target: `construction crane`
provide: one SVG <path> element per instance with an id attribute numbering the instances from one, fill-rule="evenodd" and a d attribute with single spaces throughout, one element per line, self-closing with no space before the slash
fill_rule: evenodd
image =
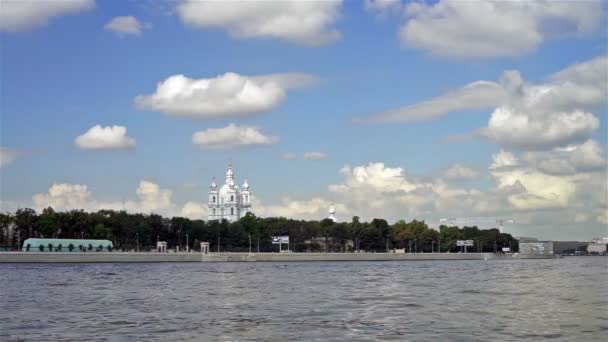
<path id="1" fill-rule="evenodd" d="M 512 219 L 508 219 L 492 217 L 468 217 L 466 218 L 445 218 L 438 220 L 441 222 L 449 222 L 450 225 L 454 225 L 454 223 L 481 222 L 496 222 L 499 226 L 499 232 L 502 233 L 503 231 L 503 225 L 507 223 L 512 223 L 516 222 Z"/>

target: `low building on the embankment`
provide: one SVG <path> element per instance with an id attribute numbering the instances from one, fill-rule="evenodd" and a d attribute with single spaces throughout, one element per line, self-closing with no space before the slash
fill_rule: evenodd
<path id="1" fill-rule="evenodd" d="M 554 254 L 574 254 L 578 252 L 585 251 L 589 242 L 583 241 L 554 241 L 553 250 L 554 248 Z"/>
<path id="2" fill-rule="evenodd" d="M 519 241 L 519 253 L 523 254 L 534 255 L 554 255 L 554 241 L 545 241 L 523 242 Z"/>
<path id="3" fill-rule="evenodd" d="M 590 254 L 605 254 L 607 253 L 608 245 L 605 243 L 590 242 L 587 246 L 587 252 Z"/>
<path id="4" fill-rule="evenodd" d="M 541 241 L 529 239 L 523 240 L 523 239 L 519 241 L 519 252 L 524 254 L 550 255 L 554 254 L 558 255 L 563 254 L 572 254 L 583 252 L 586 250 L 589 243 L 584 241 Z"/>
<path id="5" fill-rule="evenodd" d="M 113 244 L 110 240 L 86 239 L 65 239 L 43 238 L 30 238 L 23 241 L 22 251 L 25 252 L 99 252 L 111 252 L 113 248 Z"/>

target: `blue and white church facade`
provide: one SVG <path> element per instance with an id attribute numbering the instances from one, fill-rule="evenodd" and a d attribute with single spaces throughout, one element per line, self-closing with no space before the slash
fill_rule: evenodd
<path id="1" fill-rule="evenodd" d="M 213 177 L 209 193 L 208 206 L 209 209 L 208 220 L 220 220 L 225 219 L 231 222 L 236 221 L 245 216 L 251 209 L 251 194 L 249 190 L 249 185 L 246 178 L 241 188 L 235 183 L 235 176 L 231 163 L 226 174 L 225 183 L 219 189 Z"/>

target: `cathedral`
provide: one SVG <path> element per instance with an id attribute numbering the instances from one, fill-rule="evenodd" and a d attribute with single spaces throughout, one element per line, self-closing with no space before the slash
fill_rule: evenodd
<path id="1" fill-rule="evenodd" d="M 208 204 L 209 210 L 208 220 L 220 220 L 225 219 L 231 222 L 237 221 L 246 215 L 250 211 L 251 207 L 249 186 L 246 178 L 241 188 L 235 183 L 235 176 L 230 163 L 226 175 L 225 183 L 218 189 L 214 177 L 210 188 Z"/>

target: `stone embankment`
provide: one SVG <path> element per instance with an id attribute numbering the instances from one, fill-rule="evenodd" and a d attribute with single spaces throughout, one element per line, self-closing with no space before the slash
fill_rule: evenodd
<path id="1" fill-rule="evenodd" d="M 212 253 L 205 255 L 198 253 L 134 253 L 120 252 L 82 253 L 4 252 L 0 254 L 0 263 L 106 263 L 165 262 L 298 262 L 321 261 L 417 261 L 440 260 L 507 260 L 530 259 L 552 259 L 558 257 L 553 255 L 507 254 L 477 253 L 407 253 L 403 254 L 389 253 L 251 253 Z"/>

